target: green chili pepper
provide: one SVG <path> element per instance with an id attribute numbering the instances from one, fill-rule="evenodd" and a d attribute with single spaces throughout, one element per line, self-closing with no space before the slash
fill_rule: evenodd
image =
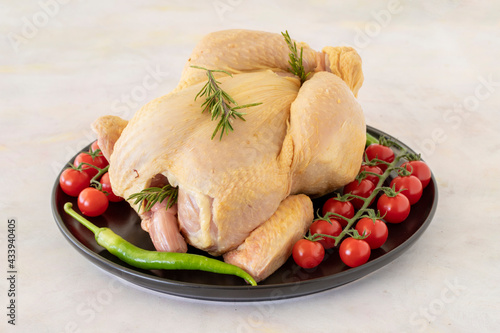
<path id="1" fill-rule="evenodd" d="M 199 255 L 183 253 L 163 252 L 145 250 L 137 247 L 116 234 L 110 228 L 100 228 L 95 225 L 74 211 L 71 203 L 67 202 L 64 206 L 64 210 L 70 215 L 94 233 L 97 243 L 108 250 L 112 254 L 132 266 L 143 269 L 158 269 L 173 270 L 177 269 L 192 270 L 199 270 L 223 274 L 234 275 L 242 278 L 253 286 L 258 285 L 255 281 L 249 274 L 239 267 L 214 259 Z"/>
<path id="2" fill-rule="evenodd" d="M 378 145 L 379 141 L 379 140 L 370 134 L 368 133 L 366 133 L 366 146 L 369 146 L 370 144 L 377 143 Z"/>

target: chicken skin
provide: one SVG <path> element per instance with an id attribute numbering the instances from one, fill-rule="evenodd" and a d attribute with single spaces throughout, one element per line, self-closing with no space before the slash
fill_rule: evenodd
<path id="1" fill-rule="evenodd" d="M 114 192 L 126 198 L 148 187 L 169 184 L 178 188 L 177 214 L 160 213 L 169 221 L 163 223 L 158 209 L 141 215 L 143 230 L 155 232 L 151 239 L 158 250 L 175 248 L 179 251 L 186 251 L 181 238 L 191 245 L 215 255 L 224 254 L 225 260 L 246 270 L 258 280 L 264 279 L 281 266 L 290 254 L 293 243 L 303 236 L 314 216 L 310 196 L 321 196 L 353 180 L 361 163 L 366 131 L 363 112 L 355 97 L 363 81 L 360 58 L 353 49 L 344 47 L 327 47 L 321 52 L 316 52 L 303 43 L 297 43 L 298 48 L 303 47 L 304 66 L 309 75 L 304 83 L 288 71 L 288 48 L 282 35 L 248 30 L 229 30 L 208 34 L 194 50 L 184 69 L 179 85 L 174 91 L 143 106 L 129 122 L 113 116 L 100 117 L 93 125 L 104 154 L 110 162 L 109 175 Z M 207 81 L 206 72 L 191 66 L 225 70 L 233 75 L 214 73 L 221 86 L 239 105 L 262 103 L 243 110 L 245 121 L 235 119 L 232 123 L 234 130 L 220 139 L 210 139 L 216 125 L 208 112 L 201 112 L 203 100 L 194 98 Z M 176 246 L 167 246 L 168 239 L 175 240 Z M 162 232 L 168 232 L 170 237 L 160 237 Z M 141 208 L 130 203 L 137 211 Z"/>

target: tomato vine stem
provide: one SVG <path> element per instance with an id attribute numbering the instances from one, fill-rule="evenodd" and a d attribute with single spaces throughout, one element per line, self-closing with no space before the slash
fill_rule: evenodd
<path id="1" fill-rule="evenodd" d="M 351 235 L 352 231 L 351 227 L 352 227 L 354 223 L 364 216 L 368 211 L 368 216 L 370 209 L 367 208 L 379 193 L 380 191 L 384 191 L 383 185 L 386 180 L 393 171 L 399 169 L 396 166 L 402 158 L 406 158 L 408 152 L 404 148 L 398 145 L 397 148 L 400 149 L 400 153 L 396 157 L 393 162 L 389 163 L 385 162 L 388 167 L 387 168 L 382 175 L 375 174 L 380 178 L 374 190 L 371 195 L 366 198 L 360 196 L 349 194 L 349 196 L 362 200 L 363 204 L 361 208 L 357 211 L 353 217 L 349 219 L 344 217 L 347 222 L 347 224 L 343 229 L 341 233 L 337 236 L 332 236 L 321 234 L 317 234 L 318 236 L 331 238 L 335 240 L 335 246 L 337 246 L 342 239 L 347 235 Z M 339 214 L 331 213 L 320 219 L 326 219 L 330 216 L 336 216 Z M 384 162 L 377 159 L 373 159 L 372 162 L 378 162 L 376 161 Z"/>
<path id="2" fill-rule="evenodd" d="M 90 181 L 90 184 L 93 184 L 97 186 L 96 188 L 99 190 L 103 189 L 102 188 L 102 184 L 98 181 L 99 178 L 107 172 L 109 168 L 109 164 L 105 167 L 104 168 L 100 168 L 91 164 L 84 162 L 82 162 L 78 165 L 86 165 L 91 167 L 97 170 L 98 172 L 95 176 L 94 175 Z"/>
<path id="3" fill-rule="evenodd" d="M 361 198 L 364 202 L 362 206 L 348 222 L 346 226 L 345 226 L 340 234 L 336 237 L 335 242 L 336 247 L 340 241 L 348 232 L 353 224 L 365 213 L 367 209 L 370 204 L 382 189 L 383 188 L 383 184 L 393 170 L 396 165 L 405 154 L 406 152 L 403 148 L 403 152 L 396 157 L 393 162 L 389 164 L 387 169 L 384 172 L 379 178 L 379 181 L 371 195 L 366 198 Z"/>

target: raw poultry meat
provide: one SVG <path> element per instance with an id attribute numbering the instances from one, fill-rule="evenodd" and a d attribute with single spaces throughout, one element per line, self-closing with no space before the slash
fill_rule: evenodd
<path id="1" fill-rule="evenodd" d="M 224 254 L 225 260 L 241 267 L 261 281 L 285 262 L 293 244 L 302 237 L 313 219 L 312 202 L 306 195 L 320 196 L 346 184 L 355 177 L 361 163 L 366 131 L 362 110 L 355 97 L 363 81 L 360 57 L 351 47 L 327 47 L 318 53 L 303 43 L 297 43 L 298 48 L 302 47 L 306 72 L 311 72 L 304 84 L 288 71 L 289 48 L 280 34 L 243 30 L 230 30 L 208 34 L 195 48 L 185 67 L 178 87 L 169 94 L 151 101 L 139 110 L 129 122 L 114 116 L 102 116 L 93 125 L 103 152 L 110 162 L 109 173 L 114 192 L 126 198 L 148 187 L 169 184 L 178 187 L 177 212 L 158 209 L 141 215 L 143 229 L 150 232 L 155 247 L 159 250 L 186 251 L 182 238 L 191 245 L 215 255 Z M 236 100 L 238 104 L 263 103 L 244 110 L 246 121 L 236 120 L 231 123 L 235 130 L 221 139 L 211 139 L 215 124 L 207 112 L 202 113 L 202 99 L 194 99 L 206 81 L 206 72 L 191 65 L 228 71 L 233 77 L 215 72 L 221 88 Z M 161 237 L 161 232 L 168 233 L 168 237 Z"/>
<path id="2" fill-rule="evenodd" d="M 290 255 L 294 243 L 304 235 L 311 223 L 311 217 L 313 213 L 313 208 L 310 199 L 305 195 L 302 194 L 298 195 L 290 195 L 282 201 L 277 210 L 272 216 L 259 227 L 252 231 L 242 244 L 235 249 L 224 254 L 224 261 L 237 266 L 242 267 L 253 276 L 256 281 L 260 281 L 271 274 L 281 266 L 287 259 Z"/>

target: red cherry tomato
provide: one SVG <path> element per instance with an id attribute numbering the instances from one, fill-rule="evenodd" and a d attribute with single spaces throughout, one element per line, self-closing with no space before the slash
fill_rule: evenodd
<path id="1" fill-rule="evenodd" d="M 329 212 L 338 214 L 345 217 L 349 219 L 354 216 L 354 209 L 353 204 L 349 201 L 341 201 L 337 198 L 329 198 L 325 203 L 322 208 L 322 213 L 324 217 L 328 212 Z M 343 228 L 347 225 L 347 221 L 339 217 L 334 216 L 330 216 L 329 219 L 338 221 Z"/>
<path id="2" fill-rule="evenodd" d="M 78 206 L 80 210 L 84 215 L 92 217 L 98 216 L 104 213 L 109 205 L 109 201 L 104 193 L 92 187 L 89 187 L 80 192 L 78 199 Z"/>
<path id="3" fill-rule="evenodd" d="M 66 168 L 61 174 L 59 179 L 59 183 L 63 192 L 70 196 L 77 197 L 83 189 L 89 187 L 90 183 L 90 178 L 87 173 L 71 168 Z"/>
<path id="4" fill-rule="evenodd" d="M 370 161 L 376 158 L 380 160 L 384 161 L 388 163 L 392 163 L 394 161 L 395 157 L 394 151 L 389 147 L 381 145 L 382 144 L 371 144 L 366 148 L 365 152 L 367 157 Z M 377 166 L 379 166 L 384 172 L 387 168 L 387 165 L 383 163 L 378 163 Z"/>
<path id="5" fill-rule="evenodd" d="M 91 151 L 96 151 L 97 149 L 101 149 L 100 148 L 97 141 L 94 141 L 91 145 Z"/>
<path id="6" fill-rule="evenodd" d="M 405 195 L 408 199 L 411 205 L 417 203 L 420 199 L 422 195 L 422 190 L 423 190 L 421 181 L 416 177 L 412 175 L 408 176 L 399 176 L 394 178 L 390 183 L 390 187 L 395 189 L 395 191 L 400 191 L 402 188 L 401 194 Z"/>
<path id="7" fill-rule="evenodd" d="M 401 165 L 409 171 L 413 173 L 411 174 L 416 177 L 421 181 L 422 185 L 424 189 L 429 183 L 431 179 L 431 171 L 427 164 L 425 162 L 421 161 L 409 161 L 411 162 L 406 162 Z"/>
<path id="8" fill-rule="evenodd" d="M 105 158 L 103 159 L 106 159 L 106 163 L 109 164 L 109 162 L 107 160 L 104 156 L 101 149 L 98 144 L 98 141 L 97 140 L 95 141 L 91 144 L 91 148 L 90 151 L 93 152 L 94 152 L 99 149 L 100 150 L 101 150 L 98 155 L 99 156 L 101 156 Z"/>
<path id="9" fill-rule="evenodd" d="M 355 239 L 351 237 L 344 239 L 339 248 L 339 254 L 342 261 L 345 264 L 350 267 L 356 267 L 361 265 L 367 262 L 371 254 L 371 250 L 369 244 L 365 240 Z"/>
<path id="10" fill-rule="evenodd" d="M 310 240 L 306 239 L 301 239 L 296 242 L 293 248 L 292 253 L 294 260 L 300 267 L 307 268 L 313 268 L 319 265 L 322 261 L 324 257 L 325 251 L 323 246 L 318 242 L 314 242 Z"/>
<path id="11" fill-rule="evenodd" d="M 115 195 L 110 184 L 109 173 L 107 172 L 101 177 L 100 182 L 102 186 L 102 190 L 107 192 L 108 193 L 107 197 L 109 201 L 114 202 L 119 202 L 124 200 L 123 198 Z"/>
<path id="12" fill-rule="evenodd" d="M 361 173 L 362 171 L 374 173 L 380 175 L 384 174 L 383 173 L 383 171 L 380 167 L 376 166 L 362 165 L 360 171 Z M 377 185 L 379 181 L 379 177 L 376 176 L 371 174 L 366 174 L 366 179 L 372 182 L 376 185 Z"/>
<path id="13" fill-rule="evenodd" d="M 78 154 L 74 161 L 75 168 L 79 166 L 82 162 L 93 165 L 101 169 L 107 166 L 108 164 L 107 160 L 102 155 L 98 155 L 94 159 L 89 153 L 83 152 L 79 154 Z M 83 165 L 82 168 L 89 176 L 91 178 L 93 178 L 98 172 L 98 170 L 88 165 Z"/>
<path id="14" fill-rule="evenodd" d="M 336 220 L 332 220 L 329 222 L 325 220 L 318 220 L 313 222 L 310 228 L 310 232 L 312 235 L 317 234 L 321 234 L 333 236 L 339 236 L 343 229 L 340 223 Z M 325 236 L 322 240 L 318 240 L 319 243 L 322 244 L 325 249 L 329 249 L 335 247 L 335 240 Z"/>
<path id="15" fill-rule="evenodd" d="M 384 220 L 390 223 L 399 223 L 405 220 L 408 216 L 410 212 L 410 203 L 407 197 L 400 193 L 393 197 L 389 197 L 384 192 L 380 197 L 377 203 L 377 207 L 380 213 Z"/>
<path id="16" fill-rule="evenodd" d="M 375 186 L 372 182 L 366 179 L 362 179 L 359 183 L 357 179 L 348 184 L 344 188 L 344 194 L 349 193 L 365 198 L 367 198 L 374 192 Z M 355 198 L 351 200 L 352 205 L 357 209 L 360 209 L 364 203 L 362 199 Z"/>
<path id="17" fill-rule="evenodd" d="M 356 225 L 356 229 L 360 235 L 368 235 L 364 240 L 368 243 L 371 249 L 376 249 L 381 247 L 386 241 L 388 237 L 388 229 L 386 225 L 383 221 L 379 220 L 374 221 L 370 218 L 363 218 L 358 221 Z"/>

